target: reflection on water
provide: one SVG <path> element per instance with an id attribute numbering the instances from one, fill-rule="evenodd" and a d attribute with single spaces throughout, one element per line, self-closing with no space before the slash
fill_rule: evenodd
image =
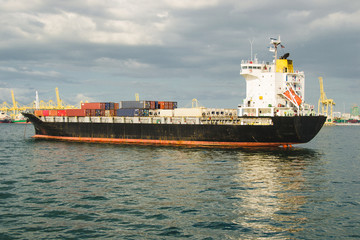
<path id="1" fill-rule="evenodd" d="M 306 192 L 311 188 L 311 184 L 307 178 L 307 171 L 312 168 L 317 167 L 319 156 L 315 151 L 304 149 L 299 149 L 285 150 L 284 149 L 271 151 L 260 151 L 256 152 L 252 151 L 238 153 L 240 160 L 238 166 L 241 172 L 236 179 L 242 187 L 242 191 L 236 195 L 243 200 L 236 204 L 239 208 L 239 217 L 235 221 L 249 228 L 268 233 L 289 232 L 297 232 L 303 230 L 302 225 L 308 219 L 300 213 L 302 207 L 306 204 L 307 200 Z M 317 171 L 320 169 L 313 169 L 309 171 Z"/>

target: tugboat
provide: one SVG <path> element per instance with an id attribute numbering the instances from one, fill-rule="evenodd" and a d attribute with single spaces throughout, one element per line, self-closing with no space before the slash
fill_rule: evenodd
<path id="1" fill-rule="evenodd" d="M 293 61 L 288 59 L 289 53 L 277 58 L 278 48 L 281 44 L 280 38 L 270 40 L 271 50 L 274 54 L 274 60 L 270 62 L 260 62 L 256 59 L 242 61 L 240 73 L 246 80 L 246 97 L 238 107 L 233 109 L 222 109 L 198 107 L 194 108 L 177 108 L 177 102 L 149 101 L 122 101 L 118 103 L 107 102 L 82 104 L 81 109 L 61 110 L 37 110 L 34 114 L 23 113 L 33 124 L 35 128 L 35 138 L 74 141 L 99 142 L 129 144 L 146 144 L 229 147 L 290 146 L 296 144 L 308 142 L 315 137 L 324 124 L 326 117 L 318 115 L 314 112 L 313 107 L 305 103 L 305 77 L 304 72 L 294 70 Z"/>

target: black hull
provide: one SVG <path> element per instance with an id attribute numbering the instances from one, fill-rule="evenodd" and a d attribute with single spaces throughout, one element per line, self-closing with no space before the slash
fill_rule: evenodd
<path id="1" fill-rule="evenodd" d="M 315 137 L 322 127 L 327 117 L 319 116 L 304 116 L 282 117 L 266 117 L 272 119 L 273 125 L 226 125 L 204 124 L 158 124 L 124 123 L 82 123 L 60 122 L 44 122 L 32 114 L 23 114 L 32 122 L 35 128 L 36 138 L 49 138 L 80 141 L 89 141 L 131 143 L 177 144 L 184 145 L 192 144 L 199 145 L 257 146 L 276 146 L 288 144 L 306 143 Z"/>

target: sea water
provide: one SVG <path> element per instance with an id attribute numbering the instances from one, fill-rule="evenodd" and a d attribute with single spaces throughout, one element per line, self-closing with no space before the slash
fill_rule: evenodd
<path id="1" fill-rule="evenodd" d="M 326 127 L 309 143 L 289 148 L 260 148 L 238 149 L 200 148 L 120 145 L 36 140 L 30 137 L 34 134 L 33 125 L 0 124 L 0 239 L 351 239 L 360 238 L 360 126 Z"/>

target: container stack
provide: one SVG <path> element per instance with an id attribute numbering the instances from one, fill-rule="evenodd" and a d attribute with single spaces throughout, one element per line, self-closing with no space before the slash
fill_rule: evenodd
<path id="1" fill-rule="evenodd" d="M 152 110 L 159 109 L 167 109 L 172 110 L 176 108 L 177 108 L 177 102 L 153 101 L 121 101 L 119 104 L 119 109 L 117 109 L 117 116 L 128 117 L 145 117 L 149 116 L 149 112 Z"/>
<path id="2" fill-rule="evenodd" d="M 162 109 L 172 110 L 177 108 L 177 102 L 161 101 L 122 101 L 118 103 L 112 102 L 103 102 L 81 103 L 81 109 L 79 109 L 43 110 L 35 110 L 35 115 L 39 117 L 44 116 L 67 116 L 72 117 L 79 116 L 77 117 L 92 116 L 98 116 L 111 117 L 115 116 L 128 117 L 148 117 L 151 110 Z"/>
<path id="3" fill-rule="evenodd" d="M 102 116 L 109 117 L 116 116 L 116 111 L 119 107 L 119 103 L 109 102 L 95 102 L 93 103 L 82 103 L 81 105 L 81 109 L 85 110 L 85 116 Z"/>
<path id="4" fill-rule="evenodd" d="M 54 109 L 48 110 L 35 110 L 34 114 L 39 117 L 44 116 L 67 116 L 72 117 L 79 116 L 77 117 L 92 116 L 108 116 L 106 117 L 116 116 L 116 111 L 119 107 L 119 103 L 109 102 L 98 102 L 94 103 L 82 103 L 81 105 L 81 109 L 64 109 L 58 110 Z"/>
<path id="5" fill-rule="evenodd" d="M 44 116 L 81 116 L 85 116 L 85 111 L 81 109 L 63 109 L 57 110 L 52 109 L 50 110 L 36 110 L 35 109 L 34 114 L 39 117 Z"/>

